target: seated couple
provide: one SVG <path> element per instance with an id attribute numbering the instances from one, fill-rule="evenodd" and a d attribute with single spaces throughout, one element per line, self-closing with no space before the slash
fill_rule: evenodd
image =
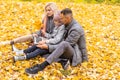
<path id="1" fill-rule="evenodd" d="M 44 41 L 40 41 L 38 44 L 34 45 L 31 47 L 25 50 L 23 50 L 24 54 L 23 56 L 14 56 L 14 59 L 15 61 L 20 60 L 29 59 L 37 56 L 38 55 L 42 55 L 50 53 L 49 54 L 45 61 L 40 64 L 37 64 L 32 67 L 25 69 L 25 72 L 28 74 L 35 74 L 39 72 L 40 71 L 44 70 L 44 68 L 45 68 L 57 59 L 60 58 L 67 59 L 67 62 L 69 61 L 70 62 L 72 66 L 76 66 L 84 61 L 88 61 L 87 54 L 85 38 L 85 34 L 83 29 L 75 19 L 74 21 L 73 15 L 71 9 L 67 8 L 64 8 L 58 15 L 54 15 L 54 18 L 53 18 L 55 26 L 52 34 L 45 33 L 44 36 Z M 64 66 L 65 68 L 66 64 L 68 63 L 65 63 Z M 62 25 L 63 24 L 65 25 Z"/>

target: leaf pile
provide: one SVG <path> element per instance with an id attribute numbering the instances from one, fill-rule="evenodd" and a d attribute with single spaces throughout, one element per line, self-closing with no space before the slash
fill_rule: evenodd
<path id="1" fill-rule="evenodd" d="M 99 4 L 94 4 L 74 3 L 57 3 L 57 4 L 60 10 L 61 9 L 68 7 L 72 9 L 73 11 L 74 17 L 83 27 L 85 31 L 86 35 L 87 46 L 88 52 L 89 62 L 85 62 L 80 65 L 76 67 L 69 67 L 69 69 L 64 71 L 59 63 L 54 63 L 46 68 L 44 71 L 40 72 L 37 76 L 33 77 L 27 76 L 24 72 L 25 68 L 27 68 L 35 64 L 43 62 L 45 59 L 39 56 L 33 59 L 21 61 L 16 61 L 18 62 L 14 63 L 13 64 L 12 57 L 16 54 L 11 51 L 11 46 L 9 45 L 4 46 L 0 46 L 0 80 L 15 80 L 13 79 L 22 80 L 56 80 L 86 80 L 116 80 L 120 79 L 120 67 L 119 69 L 120 63 L 120 6 L 111 5 Z M 40 29 L 41 21 L 41 17 L 44 12 L 44 7 L 45 3 L 38 3 L 34 1 L 32 2 L 22 2 L 18 1 L 18 2 L 9 0 L 7 1 L 0 0 L 0 41 L 4 41 L 13 39 L 22 36 L 29 34 L 31 34 L 31 31 L 34 32 Z M 28 47 L 26 43 L 19 43 L 21 44 L 16 44 L 17 48 L 24 49 Z"/>

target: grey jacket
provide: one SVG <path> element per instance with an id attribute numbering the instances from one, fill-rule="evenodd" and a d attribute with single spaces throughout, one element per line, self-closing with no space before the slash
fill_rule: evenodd
<path id="1" fill-rule="evenodd" d="M 56 27 L 58 26 L 54 27 L 53 31 L 54 32 L 50 34 L 48 33 L 45 34 L 45 38 L 47 38 L 46 43 L 49 44 L 53 44 L 51 45 L 57 44 L 63 40 L 63 38 L 62 38 L 65 30 L 65 26 L 64 25 L 60 25 L 62 26 Z"/>
<path id="2" fill-rule="evenodd" d="M 82 27 L 77 23 L 79 22 L 77 22 L 73 19 L 69 25 L 65 27 L 67 28 L 65 28 L 68 32 L 67 39 L 66 37 L 65 41 L 69 42 L 72 47 L 73 47 L 75 51 L 75 55 L 74 53 L 72 61 L 72 66 L 76 66 L 76 65 L 81 63 L 83 61 L 88 59 L 87 56 L 86 44 L 84 31 Z M 51 52 L 56 49 L 59 44 L 55 45 L 49 45 L 49 51 Z"/>

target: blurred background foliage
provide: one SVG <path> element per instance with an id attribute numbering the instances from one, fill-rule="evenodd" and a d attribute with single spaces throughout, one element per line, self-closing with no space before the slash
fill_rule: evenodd
<path id="1" fill-rule="evenodd" d="M 112 4 L 120 4 L 120 0 L 19 0 L 22 1 L 31 1 L 44 2 L 52 1 L 57 2 L 74 2 L 78 3 L 82 2 L 87 3 L 99 3 Z"/>

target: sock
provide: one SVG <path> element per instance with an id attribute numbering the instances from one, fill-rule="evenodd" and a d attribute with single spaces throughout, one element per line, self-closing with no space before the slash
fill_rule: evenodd
<path id="1" fill-rule="evenodd" d="M 24 55 L 25 59 L 27 59 L 26 55 Z"/>
<path id="2" fill-rule="evenodd" d="M 44 61 L 44 62 L 40 64 L 40 66 L 41 70 L 42 70 L 50 64 L 46 61 Z"/>
<path id="3" fill-rule="evenodd" d="M 13 45 L 14 43 L 13 39 L 11 42 L 10 40 L 10 45 Z"/>

